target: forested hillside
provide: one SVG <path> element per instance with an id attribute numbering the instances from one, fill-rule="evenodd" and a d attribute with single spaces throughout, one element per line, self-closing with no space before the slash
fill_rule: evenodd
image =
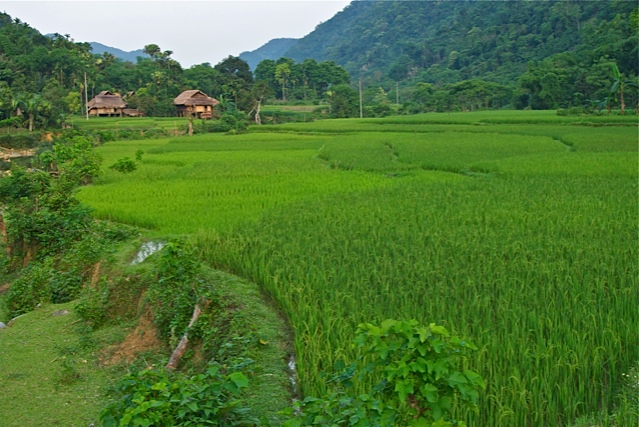
<path id="1" fill-rule="evenodd" d="M 298 61 L 308 58 L 334 61 L 348 70 L 355 79 L 362 77 L 368 84 L 382 86 L 388 93 L 398 81 L 403 86 L 412 86 L 418 82 L 442 86 L 475 79 L 502 85 L 514 90 L 514 107 L 551 108 L 581 105 L 584 100 L 606 97 L 612 75 L 611 63 L 616 63 L 620 72 L 628 77 L 636 76 L 639 65 L 637 34 L 637 4 L 633 1 L 543 1 L 354 1 L 348 7 L 301 40 L 287 52 L 286 56 Z M 431 108 L 445 109 L 449 107 L 440 105 Z M 490 100 L 501 105 L 505 100 Z"/>
<path id="2" fill-rule="evenodd" d="M 301 40 L 286 53 L 297 62 L 307 58 L 336 61 L 354 75 L 381 72 L 394 80 L 400 80 L 411 77 L 434 82 L 452 82 L 477 77 L 500 83 L 511 81 L 524 72 L 529 61 L 539 61 L 558 53 L 569 52 L 581 59 L 597 60 L 602 56 L 617 61 L 622 72 L 635 73 L 638 67 L 637 43 L 636 32 L 631 31 L 630 14 L 637 3 L 630 1 L 562 2 L 424 1 L 354 1 L 351 5 Z"/>

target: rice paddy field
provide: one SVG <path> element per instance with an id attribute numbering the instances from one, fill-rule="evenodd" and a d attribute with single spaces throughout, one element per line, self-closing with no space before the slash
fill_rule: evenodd
<path id="1" fill-rule="evenodd" d="M 639 360 L 638 259 L 638 134 L 636 117 L 559 117 L 553 112 L 506 112 L 429 114 L 370 120 L 326 120 L 312 123 L 254 127 L 244 135 L 201 135 L 159 140 L 111 142 L 100 147 L 106 171 L 94 186 L 83 188 L 79 198 L 94 208 L 96 216 L 143 227 L 148 235 L 190 234 L 205 262 L 258 283 L 284 312 L 294 331 L 301 390 L 307 395 L 321 395 L 327 388 L 319 372 L 329 371 L 336 360 L 353 358 L 351 342 L 357 323 L 415 318 L 424 323 L 436 322 L 473 341 L 480 348 L 466 364 L 487 379 L 478 414 L 457 413 L 473 426 L 565 426 L 585 414 L 613 410 L 623 375 Z M 137 149 L 145 152 L 136 172 L 122 174 L 106 169 L 121 157 L 133 157 Z"/>

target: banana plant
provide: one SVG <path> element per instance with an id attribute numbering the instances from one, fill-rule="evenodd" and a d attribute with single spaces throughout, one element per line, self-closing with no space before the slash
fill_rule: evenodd
<path id="1" fill-rule="evenodd" d="M 620 109 L 622 115 L 625 115 L 625 99 L 624 97 L 626 89 L 630 87 L 637 89 L 639 89 L 639 86 L 635 83 L 628 80 L 624 74 L 620 72 L 616 64 L 612 63 L 613 73 L 615 80 L 612 85 L 609 91 L 609 98 L 616 99 L 617 94 L 619 95 Z"/>

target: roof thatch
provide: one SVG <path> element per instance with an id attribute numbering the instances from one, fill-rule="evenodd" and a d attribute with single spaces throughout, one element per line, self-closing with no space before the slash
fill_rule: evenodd
<path id="1" fill-rule="evenodd" d="M 186 90 L 173 100 L 175 105 L 194 106 L 204 106 L 208 105 L 213 106 L 219 104 L 219 101 L 206 95 L 206 94 L 199 90 Z"/>
<path id="2" fill-rule="evenodd" d="M 127 105 L 122 99 L 120 95 L 116 93 L 115 94 L 108 91 L 102 91 L 91 100 L 89 101 L 87 105 L 89 109 L 96 108 L 125 108 Z"/>

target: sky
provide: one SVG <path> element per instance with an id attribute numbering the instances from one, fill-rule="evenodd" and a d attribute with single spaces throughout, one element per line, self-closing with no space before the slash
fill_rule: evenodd
<path id="1" fill-rule="evenodd" d="M 173 50 L 172 58 L 178 61 L 184 68 L 207 62 L 214 65 L 230 55 L 236 56 L 245 51 L 253 51 L 274 38 L 300 38 L 313 31 L 317 25 L 329 19 L 348 5 L 350 0 L 223 0 L 121 1 L 108 0 L 96 1 L 87 0 L 81 1 L 31 0 L 9 1 L 2 0 L 0 4 L 0 11 L 8 13 L 12 18 L 18 18 L 43 34 L 55 33 L 68 34 L 75 42 L 97 42 L 126 51 L 142 49 L 149 44 L 157 44 L 162 51 Z"/>

